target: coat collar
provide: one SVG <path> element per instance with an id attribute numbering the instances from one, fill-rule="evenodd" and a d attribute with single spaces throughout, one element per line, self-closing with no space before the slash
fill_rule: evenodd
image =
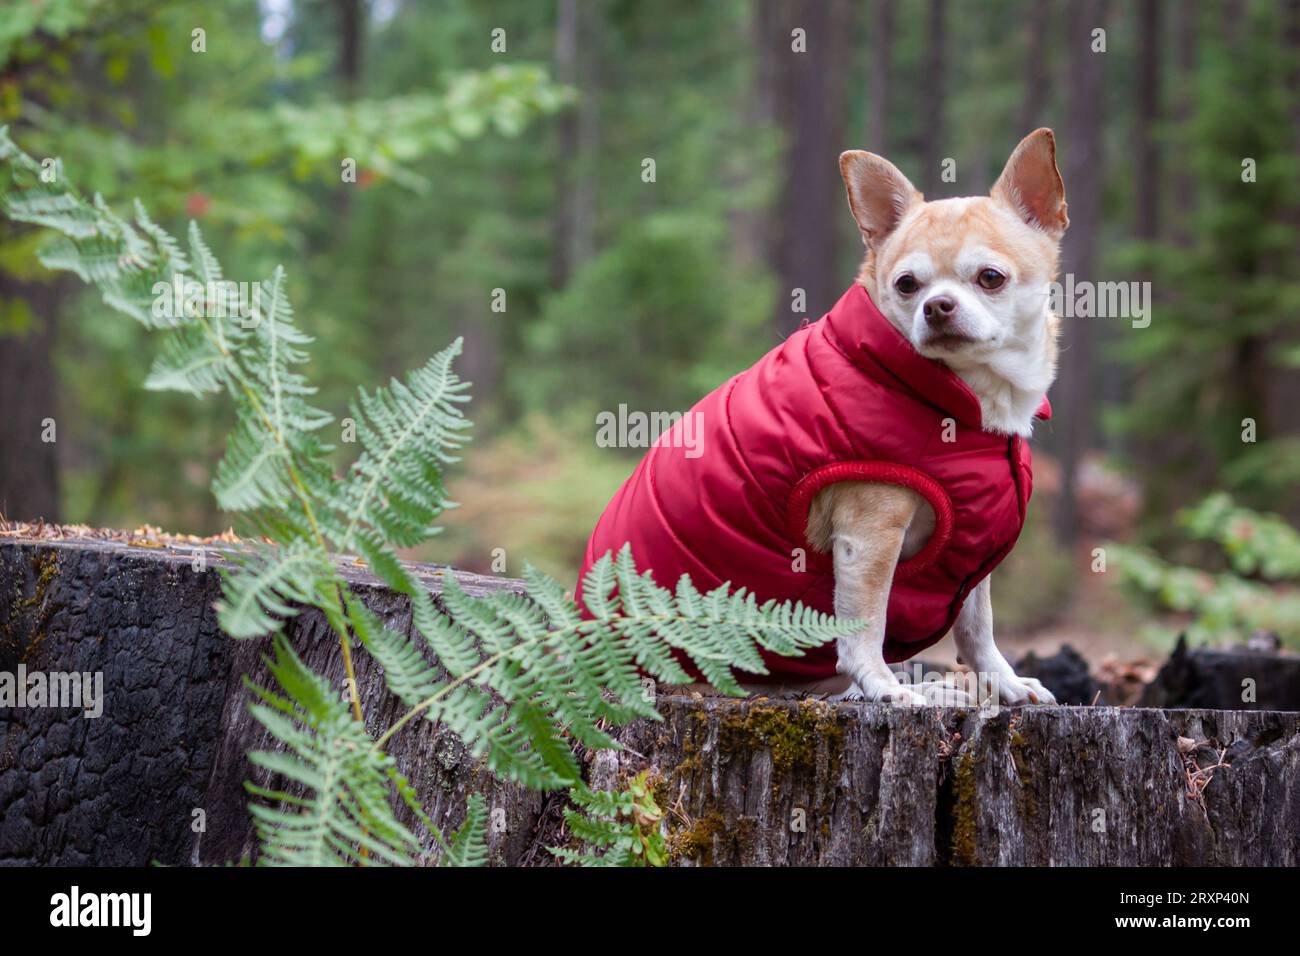
<path id="1" fill-rule="evenodd" d="M 881 370 L 896 380 L 904 390 L 968 427 L 982 431 L 982 412 L 978 397 L 962 379 L 940 362 L 921 355 L 876 307 L 863 286 L 855 282 L 825 318 L 829 333 L 853 363 L 869 373 Z M 1051 407 L 1045 395 L 1035 417 L 1045 419 L 1051 417 Z"/>

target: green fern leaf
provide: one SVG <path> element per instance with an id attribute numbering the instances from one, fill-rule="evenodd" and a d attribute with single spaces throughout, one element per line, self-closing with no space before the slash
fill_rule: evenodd
<path id="1" fill-rule="evenodd" d="M 372 573 L 391 588 L 409 597 L 412 607 L 412 622 L 442 666 L 453 677 L 458 677 L 477 665 L 481 658 L 477 646 L 464 629 L 457 626 L 445 615 L 438 611 L 424 585 L 413 578 L 402 563 L 375 533 L 366 528 L 354 533 L 353 544 L 358 552 L 366 561 Z"/>
<path id="2" fill-rule="evenodd" d="M 362 725 L 353 718 L 348 704 L 330 685 L 303 664 L 281 634 L 273 642 L 274 656 L 263 659 L 286 697 L 248 684 L 261 702 L 249 707 L 255 718 L 284 749 L 280 751 L 254 751 L 248 755 L 251 763 L 289 781 L 291 790 L 246 784 L 246 789 L 262 801 L 249 804 L 261 845 L 259 863 L 270 865 L 344 865 L 361 861 L 408 866 L 415 862 L 420 850 L 418 839 L 396 817 L 392 804 L 395 767 L 391 758 L 373 746 Z"/>
<path id="3" fill-rule="evenodd" d="M 145 389 L 160 391 L 181 391 L 200 397 L 205 394 L 222 391 L 229 385 L 232 368 L 231 358 L 210 337 L 207 329 L 200 324 L 189 324 L 179 328 L 164 341 L 161 354 L 156 358 L 145 382 Z"/>
<path id="4" fill-rule="evenodd" d="M 317 392 L 294 367 L 305 363 L 308 357 L 304 347 L 314 341 L 294 325 L 292 308 L 287 297 L 284 270 L 278 266 L 271 278 L 260 286 L 248 322 L 255 332 L 242 352 L 253 377 L 260 385 L 269 434 L 282 437 L 289 445 L 298 433 L 316 430 L 333 421 L 332 416 L 308 406 L 303 397 Z"/>
<path id="5" fill-rule="evenodd" d="M 646 771 L 629 780 L 624 791 L 592 791 L 584 785 L 573 786 L 568 796 L 578 809 L 565 811 L 566 826 L 573 838 L 585 845 L 580 850 L 569 847 L 551 848 L 552 853 L 567 864 L 588 867 L 635 866 L 664 866 L 667 862 L 667 852 L 660 825 L 663 814 L 656 801 Z"/>
<path id="6" fill-rule="evenodd" d="M 439 865 L 450 867 L 482 867 L 487 865 L 489 852 L 487 843 L 486 828 L 488 814 L 486 803 L 481 794 L 476 793 L 469 796 L 465 821 L 453 834 Z"/>
<path id="7" fill-rule="evenodd" d="M 459 339 L 401 382 L 397 380 L 371 394 L 361 391 L 351 410 L 362 452 L 346 478 L 335 490 L 331 500 L 336 513 L 347 517 L 338 538 L 341 548 L 355 548 L 359 532 L 369 529 L 390 547 L 411 547 L 428 539 L 434 532 L 433 523 L 450 505 L 441 478 L 442 467 L 457 459 L 450 453 L 462 445 L 469 425 L 458 406 L 468 400 L 468 383 L 461 382 L 450 366 L 462 347 Z"/>
<path id="8" fill-rule="evenodd" d="M 226 511 L 242 511 L 257 508 L 285 507 L 290 495 L 291 480 L 288 471 L 290 459 L 287 449 L 280 443 L 257 411 L 245 406 L 239 409 L 235 425 L 227 441 L 226 453 L 218 463 L 212 487 L 219 506 Z"/>
<path id="9" fill-rule="evenodd" d="M 403 635 L 388 628 L 354 596 L 348 594 L 345 598 L 347 618 L 356 637 L 382 667 L 386 685 L 391 692 L 406 704 L 413 706 L 434 693 L 438 686 L 438 673 L 426 661 L 415 644 Z"/>
<path id="10" fill-rule="evenodd" d="M 242 559 L 239 569 L 233 572 L 223 570 L 223 598 L 217 602 L 218 621 L 225 632 L 234 638 L 252 638 L 275 632 L 280 628 L 283 620 L 298 613 L 298 605 L 323 603 L 322 594 L 327 594 L 335 579 L 335 569 L 329 556 L 308 542 L 299 540 L 279 548 L 261 547 Z"/>

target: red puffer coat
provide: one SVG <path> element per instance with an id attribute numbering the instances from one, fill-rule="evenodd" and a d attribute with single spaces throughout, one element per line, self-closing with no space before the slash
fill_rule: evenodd
<path id="1" fill-rule="evenodd" d="M 809 546 L 804 534 L 810 503 L 820 489 L 843 480 L 870 480 L 904 485 L 922 494 L 935 510 L 936 529 L 922 551 L 897 567 L 887 611 L 885 660 L 904 660 L 943 638 L 971 590 L 1003 560 L 1021 532 L 1032 485 L 1031 455 L 1024 439 L 982 431 L 980 403 L 968 386 L 946 367 L 920 355 L 875 307 L 865 290 L 856 283 L 823 319 L 807 326 L 696 404 L 693 437 L 679 422 L 656 443 L 607 506 L 588 542 L 582 574 L 603 554 L 630 542 L 638 568 L 651 570 L 658 584 L 672 589 L 683 572 L 703 591 L 725 582 L 748 588 L 760 599 L 795 600 L 833 614 L 833 559 Z M 741 675 L 749 683 L 808 681 L 836 675 L 836 649 L 832 641 L 794 659 L 764 654 L 769 676 Z M 1045 398 L 1038 416 L 1050 416 Z"/>

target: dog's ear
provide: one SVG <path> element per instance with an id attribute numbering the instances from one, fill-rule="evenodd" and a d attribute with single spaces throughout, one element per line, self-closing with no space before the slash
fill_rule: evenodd
<path id="1" fill-rule="evenodd" d="M 1040 128 L 1026 136 L 1014 150 L 990 194 L 993 199 L 1009 206 L 1025 221 L 1042 229 L 1054 239 L 1059 239 L 1069 225 L 1064 187 L 1056 162 L 1054 135 L 1049 128 Z"/>
<path id="2" fill-rule="evenodd" d="M 869 247 L 875 247 L 895 229 L 903 216 L 911 206 L 922 201 L 924 197 L 895 166 L 878 155 L 858 150 L 843 152 L 838 161 L 847 192 L 850 209 L 858 225 L 865 244 Z"/>

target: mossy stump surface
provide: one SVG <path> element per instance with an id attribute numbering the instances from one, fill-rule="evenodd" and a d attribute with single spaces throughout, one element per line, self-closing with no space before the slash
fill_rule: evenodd
<path id="1" fill-rule="evenodd" d="M 1069 707 L 1002 709 L 998 713 L 779 700 L 659 696 L 660 721 L 643 721 L 617 732 L 626 750 L 583 755 L 590 784 L 610 787 L 649 769 L 665 819 L 672 862 L 677 865 L 1297 865 L 1300 861 L 1300 713 L 1267 711 L 1161 710 Z M 52 708 L 0 709 L 0 865 L 47 864 L 123 865 L 221 863 L 237 860 L 253 848 L 242 783 L 259 777 L 243 755 L 269 743 L 247 712 L 243 673 L 264 682 L 261 641 L 231 642 L 215 626 L 219 554 L 210 550 L 202 570 L 185 547 L 145 548 L 104 541 L 0 540 L 0 669 L 102 672 L 106 707 L 98 720 Z M 543 866 L 554 862 L 545 848 L 565 843 L 562 794 L 539 795 L 491 780 L 453 738 L 426 723 L 396 738 L 391 749 L 441 826 L 458 825 L 468 791 L 484 791 L 491 807 L 493 862 Z M 310 612 L 288 622 L 287 632 L 304 660 L 342 685 L 342 665 L 322 619 Z M 410 628 L 409 605 L 357 567 L 344 566 L 355 591 L 394 628 Z M 379 673 L 362 656 L 357 678 L 368 717 L 378 729 L 397 716 Z M 415 571 L 435 596 L 449 572 L 470 592 L 520 588 L 516 581 L 419 566 Z M 1221 760 L 1201 793 L 1192 795 L 1188 775 Z"/>

